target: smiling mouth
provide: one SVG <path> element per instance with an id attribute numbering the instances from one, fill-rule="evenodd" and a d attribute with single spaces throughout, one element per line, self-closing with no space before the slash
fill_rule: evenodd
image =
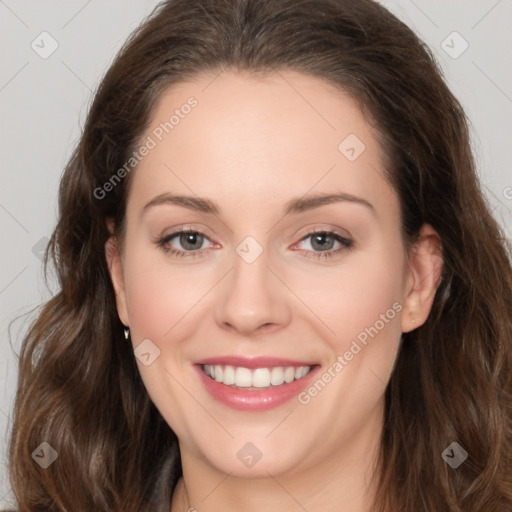
<path id="1" fill-rule="evenodd" d="M 312 370 L 313 366 L 305 366 L 295 367 L 291 366 L 265 367 L 253 369 L 228 365 L 211 365 L 205 364 L 200 366 L 205 375 L 217 382 L 232 388 L 253 391 L 281 386 L 303 378 Z"/>

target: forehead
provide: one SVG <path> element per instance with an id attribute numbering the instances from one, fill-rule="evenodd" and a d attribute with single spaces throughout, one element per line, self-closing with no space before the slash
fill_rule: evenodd
<path id="1" fill-rule="evenodd" d="M 225 71 L 218 75 L 199 75 L 193 80 L 174 85 L 163 94 L 156 105 L 142 142 L 151 140 L 152 148 L 138 165 L 133 177 L 131 200 L 138 203 L 164 192 L 184 193 L 217 198 L 221 201 L 249 207 L 280 205 L 290 198 L 317 191 L 338 191 L 365 197 L 369 201 L 397 201 L 384 176 L 381 151 L 374 130 L 364 117 L 356 101 L 324 80 L 290 71 L 273 72 L 265 75 L 234 71 Z"/>

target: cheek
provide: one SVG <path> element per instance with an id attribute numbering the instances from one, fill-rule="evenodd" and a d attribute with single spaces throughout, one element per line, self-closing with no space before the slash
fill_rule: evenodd
<path id="1" fill-rule="evenodd" d="M 218 275 L 212 275 L 212 271 L 204 266 L 184 264 L 180 265 L 172 264 L 166 260 L 165 255 L 159 253 L 159 249 L 131 247 L 131 252 L 125 263 L 127 303 L 130 321 L 135 340 L 149 338 L 159 345 L 172 338 L 172 334 L 178 331 L 188 324 L 201 308 L 201 300 L 212 288 L 218 279 Z"/>
<path id="2" fill-rule="evenodd" d="M 379 251 L 379 257 L 367 256 L 338 269 L 323 281 L 317 281 L 316 290 L 308 296 L 313 311 L 318 312 L 323 324 L 329 327 L 329 334 L 324 336 L 323 341 L 327 357 L 324 361 L 324 370 L 318 378 L 299 398 L 299 402 L 308 406 L 311 413 L 321 423 L 328 423 L 336 430 L 353 433 L 361 429 L 368 417 L 381 403 L 397 354 L 401 338 L 400 319 L 402 307 L 401 290 L 404 260 L 397 254 L 386 255 Z M 339 410 L 350 411 L 342 415 L 337 414 Z M 310 278 L 310 288 L 314 278 Z"/>
<path id="3" fill-rule="evenodd" d="M 155 271 L 145 267 L 140 258 L 136 264 L 126 266 L 130 276 L 126 286 L 128 308 L 132 331 L 137 332 L 140 336 L 154 340 L 161 338 L 164 332 L 172 327 L 173 317 L 172 311 L 176 311 L 178 303 L 176 290 L 174 286 L 165 284 Z"/>
<path id="4" fill-rule="evenodd" d="M 187 354 L 181 345 L 185 345 L 197 323 L 196 315 L 204 313 L 201 308 L 200 300 L 212 286 L 199 271 L 193 271 L 185 265 L 180 267 L 171 265 L 153 249 L 140 248 L 133 246 L 125 261 L 126 290 L 132 342 L 135 349 L 144 339 L 149 339 L 161 352 L 149 366 L 137 362 L 140 374 L 146 388 L 153 402 L 178 435 L 185 437 L 192 426 L 188 423 L 191 415 L 190 408 L 194 401 L 184 400 L 182 387 L 176 383 L 184 382 L 190 377 L 187 373 Z M 194 411 L 193 417 L 197 417 L 202 411 Z"/>
<path id="5" fill-rule="evenodd" d="M 358 337 L 363 343 L 368 330 L 375 336 L 376 327 L 380 339 L 389 336 L 395 339 L 400 333 L 400 316 L 402 296 L 404 256 L 399 253 L 376 251 L 352 256 L 340 265 L 329 270 L 324 269 L 301 275 L 297 280 L 295 289 L 311 311 L 315 312 L 326 328 L 332 349 L 341 354 L 349 348 L 352 341 Z"/>

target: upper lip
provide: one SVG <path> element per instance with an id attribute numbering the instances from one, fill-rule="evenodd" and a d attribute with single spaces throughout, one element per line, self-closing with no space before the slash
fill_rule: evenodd
<path id="1" fill-rule="evenodd" d="M 295 367 L 312 366 L 316 364 L 311 362 L 263 356 L 254 357 L 226 356 L 220 356 L 216 357 L 208 358 L 195 362 L 199 365 L 228 365 L 236 367 L 242 367 L 250 369 L 280 367 Z"/>

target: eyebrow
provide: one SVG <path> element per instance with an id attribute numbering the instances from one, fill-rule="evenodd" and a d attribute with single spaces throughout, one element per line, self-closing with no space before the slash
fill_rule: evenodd
<path id="1" fill-rule="evenodd" d="M 326 205 L 341 202 L 348 202 L 363 205 L 375 213 L 374 207 L 371 203 L 364 199 L 347 193 L 338 193 L 334 194 L 317 194 L 304 197 L 295 198 L 287 202 L 283 210 L 284 215 L 302 213 L 306 211 Z M 164 193 L 155 197 L 144 206 L 141 212 L 141 217 L 151 208 L 159 205 L 168 204 L 181 206 L 190 210 L 213 215 L 220 215 L 220 209 L 218 205 L 209 199 L 191 196 L 177 195 L 168 193 Z"/>

